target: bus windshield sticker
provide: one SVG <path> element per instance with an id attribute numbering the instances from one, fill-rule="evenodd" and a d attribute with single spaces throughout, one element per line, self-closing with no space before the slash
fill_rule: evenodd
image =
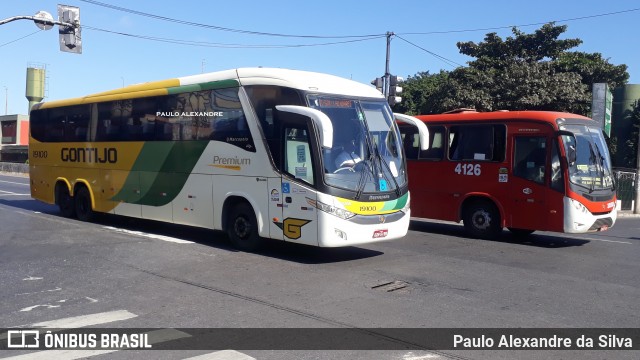
<path id="1" fill-rule="evenodd" d="M 282 193 L 290 193 L 290 183 L 284 182 L 286 183 L 282 183 Z"/>
<path id="2" fill-rule="evenodd" d="M 382 179 L 380 179 L 379 182 L 380 191 L 387 191 L 388 189 L 387 183 L 386 180 Z"/>

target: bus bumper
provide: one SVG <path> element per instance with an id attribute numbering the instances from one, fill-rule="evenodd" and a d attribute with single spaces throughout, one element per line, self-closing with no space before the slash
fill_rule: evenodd
<path id="1" fill-rule="evenodd" d="M 318 211 L 319 217 L 324 217 L 317 222 L 324 225 L 318 228 L 318 245 L 321 247 L 338 247 L 358 245 L 391 240 L 402 238 L 407 234 L 410 220 L 410 210 L 408 210 L 385 215 L 377 215 L 359 216 L 346 220 L 337 217 L 333 215 Z"/>
<path id="2" fill-rule="evenodd" d="M 569 233 L 581 233 L 598 231 L 602 231 L 606 230 L 614 225 L 617 218 L 617 212 L 614 207 L 611 212 L 603 214 L 594 215 L 583 205 L 578 201 L 564 196 L 564 232 Z"/>

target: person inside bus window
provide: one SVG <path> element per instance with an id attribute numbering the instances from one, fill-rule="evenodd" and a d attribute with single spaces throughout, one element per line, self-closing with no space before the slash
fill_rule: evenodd
<path id="1" fill-rule="evenodd" d="M 358 148 L 359 140 L 361 137 L 359 133 L 357 120 L 352 119 L 349 127 L 345 129 L 335 141 L 335 150 L 337 150 L 337 154 L 334 158 L 334 164 L 338 170 L 344 168 L 352 168 L 363 159 L 357 154 L 359 153 Z"/>
<path id="2" fill-rule="evenodd" d="M 357 153 L 357 148 L 355 144 L 355 140 L 351 140 L 346 143 L 342 150 L 335 158 L 334 163 L 337 169 L 346 168 L 350 168 L 354 166 L 362 160 Z"/>

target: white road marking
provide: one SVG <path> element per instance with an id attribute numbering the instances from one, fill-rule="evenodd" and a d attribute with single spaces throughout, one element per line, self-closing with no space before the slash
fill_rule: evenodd
<path id="1" fill-rule="evenodd" d="M 41 307 L 45 307 L 48 309 L 55 308 L 59 308 L 60 306 L 61 305 L 56 305 L 45 304 L 41 305 L 36 305 L 24 308 L 18 311 L 23 312 L 27 312 L 31 311 L 36 308 Z"/>
<path id="2" fill-rule="evenodd" d="M 72 360 L 79 359 L 106 354 L 116 352 L 121 350 L 45 350 L 17 356 L 4 358 L 2 359 L 21 360 L 39 360 L 43 359 L 52 360 Z M 149 332 L 147 332 L 149 341 L 151 345 L 167 341 L 188 337 L 190 337 L 189 334 L 173 329 L 162 329 Z M 229 360 L 235 360 L 235 358 L 229 358 Z M 237 358 L 239 360 L 243 360 L 243 358 Z M 254 358 L 244 358 L 248 360 Z M 225 359 L 226 358 L 220 358 L 220 360 Z"/>
<path id="3" fill-rule="evenodd" d="M 59 287 L 56 287 L 58 288 L 47 290 L 45 290 L 34 292 L 20 293 L 14 295 L 18 296 L 29 295 L 42 293 L 49 292 L 61 291 L 63 289 Z"/>
<path id="4" fill-rule="evenodd" d="M 590 238 L 584 237 L 576 237 L 572 236 L 562 235 L 564 237 L 578 240 L 591 241 L 598 241 L 615 243 L 628 244 L 634 244 L 630 242 L 629 242 L 613 240 L 601 239 Z"/>
<path id="5" fill-rule="evenodd" d="M 83 327 L 125 320 L 137 317 L 137 315 L 124 310 L 117 310 L 114 311 L 92 314 L 66 318 L 55 320 L 36 323 L 25 327 L 30 328 L 74 328 Z"/>
<path id="6" fill-rule="evenodd" d="M 185 244 L 191 244 L 195 242 L 180 239 L 161 235 L 146 233 L 139 231 L 135 231 L 123 229 L 118 228 L 109 226 L 102 227 L 103 228 L 121 233 L 149 238 L 159 240 L 176 243 Z"/>
<path id="7" fill-rule="evenodd" d="M 26 194 L 12 193 L 0 193 L 0 197 L 5 196 L 30 196 L 30 194 Z"/>
<path id="8" fill-rule="evenodd" d="M 250 356 L 240 352 L 233 350 L 223 350 L 197 356 L 183 359 L 184 360 L 257 360 Z"/>
<path id="9" fill-rule="evenodd" d="M 417 360 L 432 359 L 436 359 L 441 357 L 438 355 L 432 354 L 422 355 L 415 356 L 412 352 L 408 352 L 410 353 L 405 354 L 402 359 L 405 360 Z"/>
<path id="10" fill-rule="evenodd" d="M 0 183 L 5 183 L 21 185 L 25 186 L 29 186 L 29 183 L 25 183 L 15 182 L 10 181 L 0 180 Z"/>
<path id="11" fill-rule="evenodd" d="M 85 297 L 85 298 L 93 303 L 98 302 L 98 300 L 88 297 Z"/>
<path id="12" fill-rule="evenodd" d="M 36 277 L 30 276 L 27 278 L 21 279 L 24 281 L 28 281 L 41 280 L 44 278 L 40 277 Z"/>

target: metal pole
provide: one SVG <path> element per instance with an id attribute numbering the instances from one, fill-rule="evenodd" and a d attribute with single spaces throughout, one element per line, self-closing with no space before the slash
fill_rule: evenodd
<path id="1" fill-rule="evenodd" d="M 638 131 L 638 137 L 636 146 L 637 148 L 636 169 L 635 179 L 635 195 L 634 210 L 634 214 L 640 214 L 640 123 L 635 125 L 639 126 Z"/>
<path id="2" fill-rule="evenodd" d="M 390 73 L 389 69 L 390 57 L 390 49 L 391 37 L 395 34 L 392 32 L 387 32 L 386 35 L 386 60 L 384 80 L 383 93 L 386 99 L 389 95 Z"/>

